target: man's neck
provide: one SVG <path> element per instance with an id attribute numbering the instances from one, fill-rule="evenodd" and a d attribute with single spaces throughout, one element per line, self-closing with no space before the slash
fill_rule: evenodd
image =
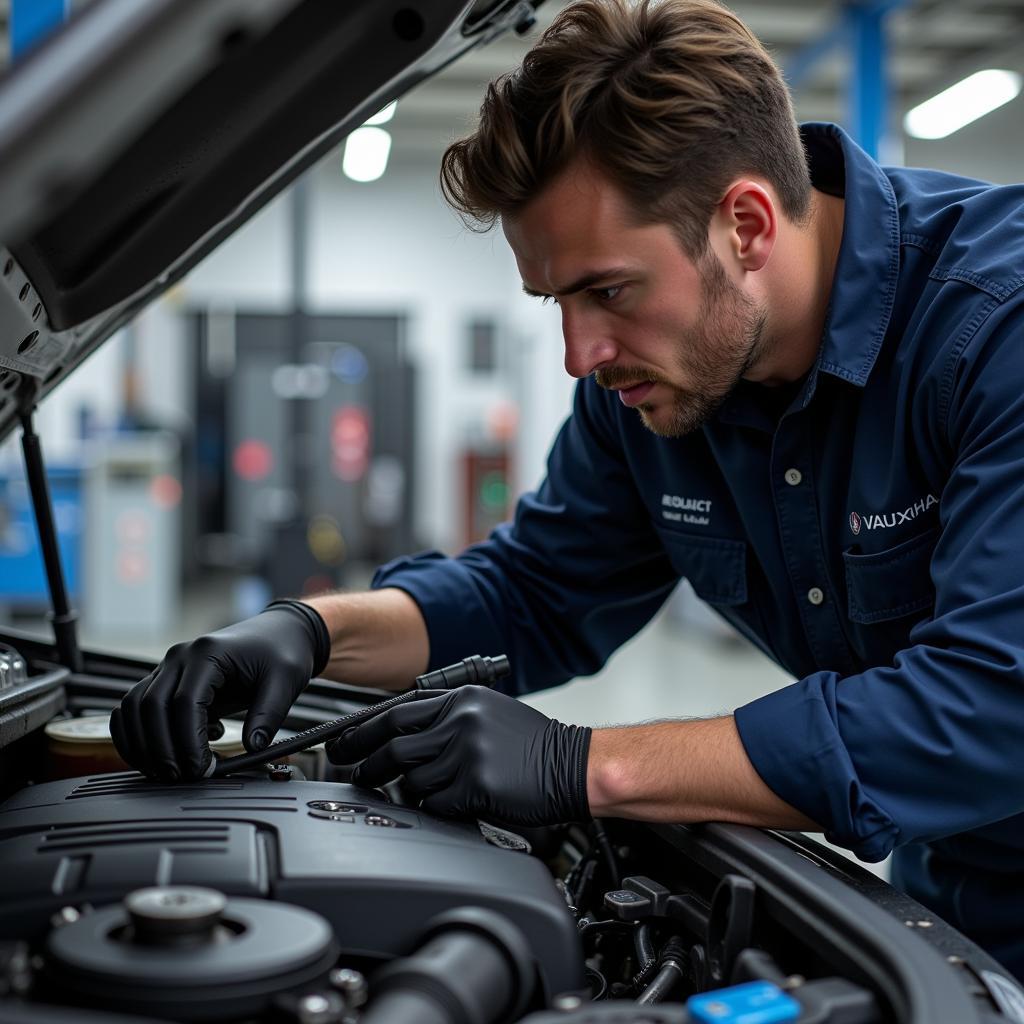
<path id="1" fill-rule="evenodd" d="M 804 376 L 814 363 L 820 347 L 842 238 L 845 203 L 843 198 L 813 190 L 810 216 L 803 225 L 789 224 L 784 240 L 785 256 L 773 269 L 771 333 L 775 340 L 772 372 L 762 383 L 775 384 L 797 380 Z"/>

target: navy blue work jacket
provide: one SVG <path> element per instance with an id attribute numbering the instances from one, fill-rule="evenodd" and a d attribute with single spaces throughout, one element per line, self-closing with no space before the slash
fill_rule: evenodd
<path id="1" fill-rule="evenodd" d="M 1001 187 L 928 170 L 879 167 L 835 125 L 811 124 L 802 129 L 815 187 L 846 198 L 842 243 L 818 359 L 804 380 L 786 392 L 742 382 L 704 429 L 681 439 L 657 438 L 615 396 L 585 379 L 551 452 L 545 482 L 519 501 L 514 521 L 453 560 L 430 552 L 382 568 L 374 585 L 402 587 L 419 603 L 429 629 L 432 668 L 477 653 L 507 652 L 516 671 L 510 692 L 528 692 L 594 672 L 655 613 L 680 578 L 799 681 L 736 710 L 736 722 L 751 763 L 775 794 L 823 826 L 829 839 L 872 861 L 898 848 L 897 881 L 991 950 L 1024 937 L 1024 338 L 1024 186 Z"/>

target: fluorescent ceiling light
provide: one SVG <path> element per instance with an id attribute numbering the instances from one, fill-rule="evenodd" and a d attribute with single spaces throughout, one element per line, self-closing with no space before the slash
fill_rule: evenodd
<path id="1" fill-rule="evenodd" d="M 1022 76 L 1016 72 L 994 69 L 988 69 L 973 74 L 909 111 L 904 118 L 904 130 L 913 137 L 925 139 L 937 139 L 945 137 L 1015 98 L 1021 90 Z"/>
<path id="2" fill-rule="evenodd" d="M 364 125 L 369 126 L 381 125 L 391 120 L 394 115 L 397 105 L 397 100 L 394 100 L 383 108 L 376 114 L 364 122 Z"/>
<path id="3" fill-rule="evenodd" d="M 343 158 L 343 171 L 351 179 L 361 182 L 373 181 L 384 175 L 391 146 L 391 136 L 386 130 L 375 127 L 360 127 L 352 132 L 346 140 Z"/>

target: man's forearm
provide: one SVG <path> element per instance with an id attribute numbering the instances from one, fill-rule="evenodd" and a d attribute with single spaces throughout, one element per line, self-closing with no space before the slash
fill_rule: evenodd
<path id="1" fill-rule="evenodd" d="M 596 730 L 592 734 L 588 764 L 588 797 L 592 815 L 681 823 L 720 821 L 774 828 L 821 831 L 821 827 L 779 798 L 760 778 L 746 754 L 732 716 L 707 720 L 678 721 Z"/>
<path id="2" fill-rule="evenodd" d="M 351 684 L 397 690 L 406 689 L 416 676 L 426 671 L 429 658 L 429 639 L 425 623 L 418 606 L 408 594 L 396 588 L 386 588 L 376 591 L 354 594 L 334 593 L 305 599 L 305 603 L 316 609 L 326 623 L 332 642 L 330 659 L 322 675 L 327 678 Z"/>

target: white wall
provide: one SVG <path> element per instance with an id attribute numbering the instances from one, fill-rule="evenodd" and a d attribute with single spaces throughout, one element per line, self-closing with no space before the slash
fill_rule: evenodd
<path id="1" fill-rule="evenodd" d="M 539 310 L 539 303 L 524 296 L 512 255 L 499 230 L 482 236 L 468 231 L 442 202 L 432 167 L 420 173 L 390 173 L 376 183 L 358 184 L 345 179 L 335 161 L 329 161 L 315 175 L 311 257 L 310 306 L 320 311 L 403 311 L 409 316 L 408 351 L 419 368 L 418 433 L 421 505 L 417 510 L 419 532 L 450 549 L 456 544 L 459 485 L 456 457 L 465 437 L 473 432 L 490 404 L 505 397 L 519 405 L 522 432 L 518 449 L 518 479 L 528 487 L 536 483 L 553 432 L 569 407 L 570 383 L 561 366 L 561 340 L 557 310 Z M 467 325 L 476 317 L 496 320 L 511 372 L 485 383 L 463 369 Z"/>

